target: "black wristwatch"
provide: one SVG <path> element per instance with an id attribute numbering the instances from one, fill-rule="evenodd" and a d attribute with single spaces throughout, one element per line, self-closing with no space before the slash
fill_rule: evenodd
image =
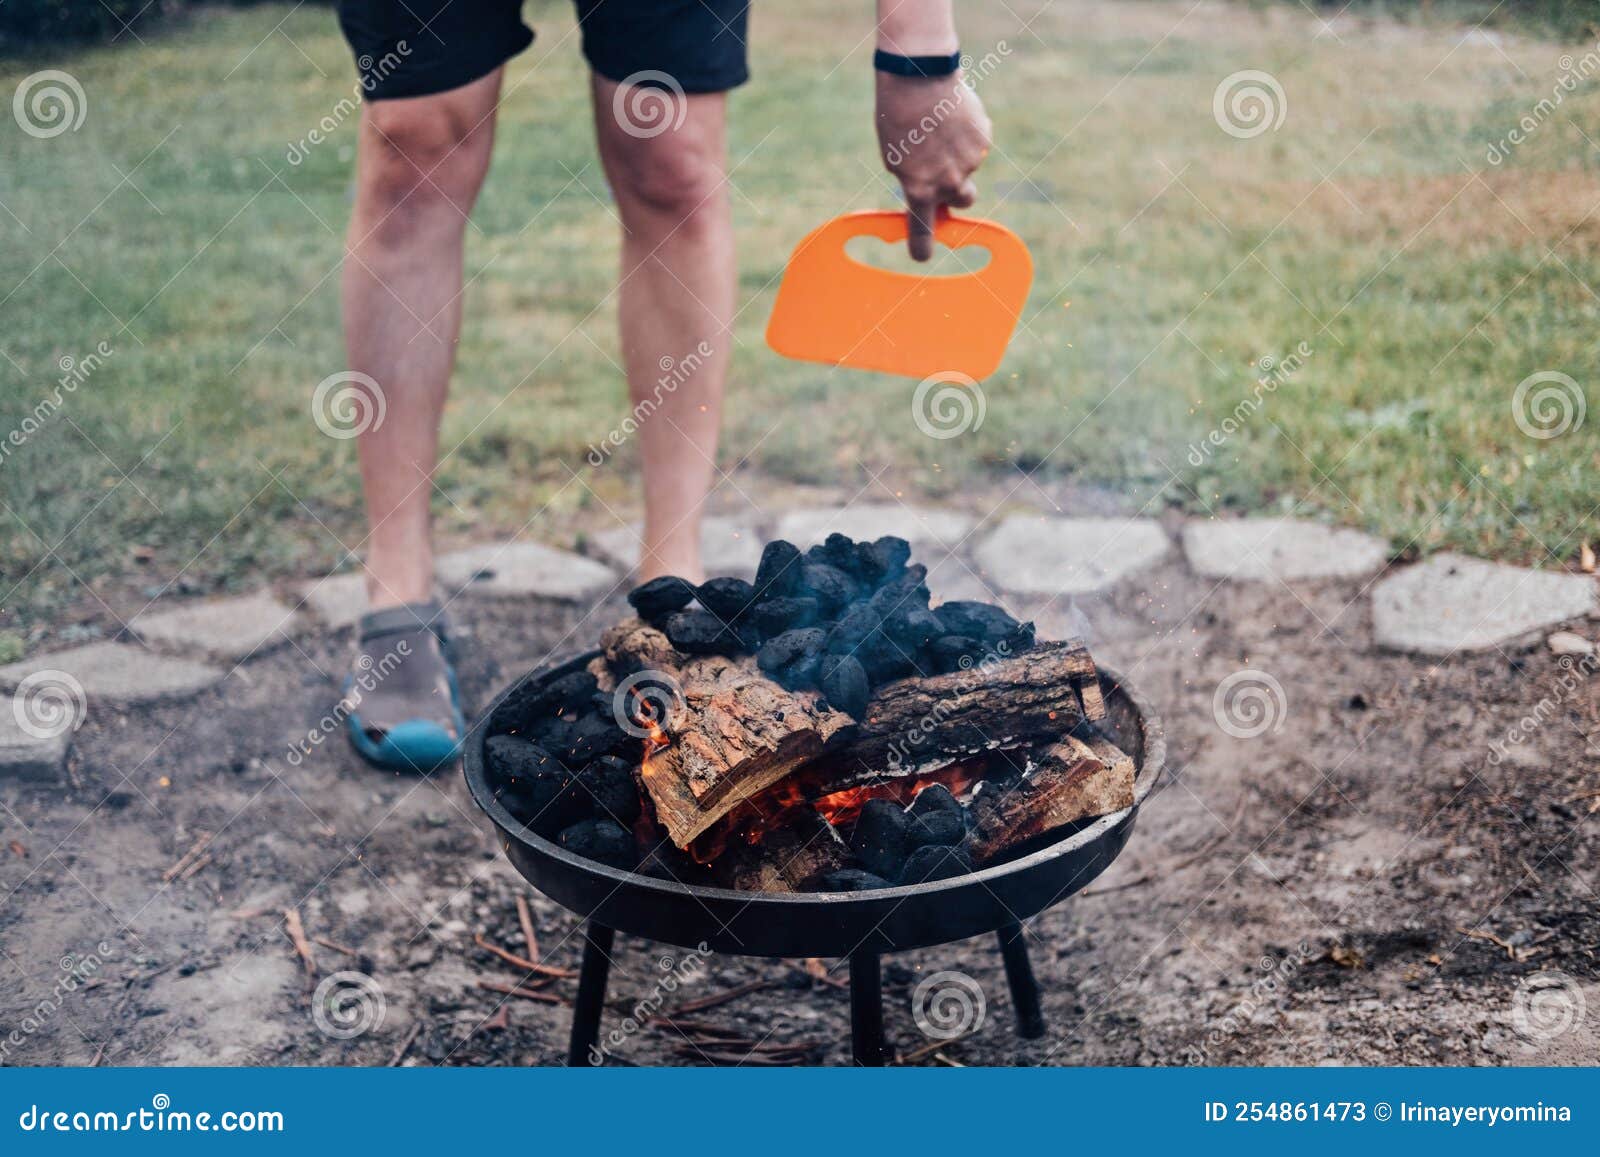
<path id="1" fill-rule="evenodd" d="M 875 70 L 893 75 L 905 77 L 935 78 L 949 76 L 961 68 L 961 54 L 959 50 L 948 55 L 907 56 L 890 53 L 880 49 L 875 51 L 873 63 Z"/>

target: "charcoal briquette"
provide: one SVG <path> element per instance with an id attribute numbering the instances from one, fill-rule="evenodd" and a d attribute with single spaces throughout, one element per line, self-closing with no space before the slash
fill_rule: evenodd
<path id="1" fill-rule="evenodd" d="M 558 758 L 570 767 L 580 768 L 602 755 L 618 751 L 631 741 L 609 710 L 605 713 L 591 712 L 581 717 L 572 725 L 570 741 L 556 751 Z"/>
<path id="2" fill-rule="evenodd" d="M 854 540 L 841 533 L 835 532 L 829 534 L 823 543 L 812 546 L 805 555 L 808 562 L 829 565 L 855 578 L 859 565 L 859 558 Z"/>
<path id="3" fill-rule="evenodd" d="M 816 621 L 818 610 L 816 599 L 808 597 L 780 596 L 757 603 L 750 611 L 746 617 L 750 624 L 763 639 L 768 639 L 789 630 L 807 627 Z"/>
<path id="4" fill-rule="evenodd" d="M 827 651 L 834 654 L 849 654 L 856 650 L 880 625 L 881 617 L 871 605 L 864 603 L 854 603 L 848 607 L 830 629 L 828 633 Z"/>
<path id="5" fill-rule="evenodd" d="M 707 580 L 696 589 L 697 598 L 702 606 L 727 624 L 731 624 L 740 619 L 755 602 L 755 589 L 748 581 L 735 577 L 718 577 Z"/>
<path id="6" fill-rule="evenodd" d="M 636 846 L 632 834 L 610 819 L 589 819 L 580 821 L 562 830 L 556 840 L 561 846 L 572 853 L 622 869 L 632 869 L 637 859 Z"/>
<path id="7" fill-rule="evenodd" d="M 488 740 L 485 747 L 491 773 L 503 786 L 501 798 L 513 815 L 547 837 L 590 813 L 588 794 L 577 788 L 575 776 L 552 755 L 535 744 L 516 736 L 495 736 Z"/>
<path id="8" fill-rule="evenodd" d="M 583 710 L 588 704 L 589 699 L 598 688 L 597 678 L 584 668 L 569 673 L 551 681 L 545 686 L 545 695 L 551 713 L 562 711 L 570 713 Z"/>
<path id="9" fill-rule="evenodd" d="M 866 669 L 856 657 L 829 655 L 821 663 L 820 688 L 830 705 L 855 719 L 864 718 L 871 687 Z"/>
<path id="10" fill-rule="evenodd" d="M 659 577 L 634 588 L 626 598 L 642 618 L 654 622 L 675 611 L 683 609 L 696 597 L 696 588 L 686 580 L 676 576 Z"/>
<path id="11" fill-rule="evenodd" d="M 897 611 L 884 621 L 884 628 L 890 638 L 908 652 L 914 652 L 923 649 L 933 640 L 946 633 L 940 620 L 930 610 L 908 607 Z"/>
<path id="12" fill-rule="evenodd" d="M 802 657 L 821 655 L 828 636 L 819 628 L 802 628 L 783 632 L 765 642 L 756 653 L 758 669 L 769 674 L 789 666 Z"/>
<path id="13" fill-rule="evenodd" d="M 872 542 L 857 542 L 856 547 L 858 576 L 875 588 L 896 577 L 909 562 L 911 551 L 910 545 L 905 539 L 894 536 L 883 536 Z"/>
<path id="14" fill-rule="evenodd" d="M 933 784 L 920 791 L 907 812 L 909 839 L 913 846 L 953 846 L 961 842 L 966 833 L 966 811 L 944 784 Z"/>
<path id="15" fill-rule="evenodd" d="M 676 649 L 687 654 L 728 654 L 736 652 L 742 646 L 738 636 L 725 628 L 724 623 L 706 610 L 686 610 L 673 613 L 665 619 L 662 629 Z"/>
<path id="16" fill-rule="evenodd" d="M 790 542 L 780 539 L 769 542 L 763 550 L 754 581 L 754 586 L 759 598 L 772 599 L 799 595 L 803 580 L 801 552 Z"/>
<path id="17" fill-rule="evenodd" d="M 926 649 L 929 660 L 936 673 L 948 673 L 969 668 L 981 661 L 987 650 L 982 642 L 971 637 L 956 635 L 946 635 L 932 641 Z"/>
<path id="18" fill-rule="evenodd" d="M 614 756 L 602 756 L 583 769 L 578 778 L 580 785 L 589 793 L 599 817 L 608 817 L 625 826 L 634 823 L 641 811 L 641 803 L 631 767 L 626 761 Z"/>
<path id="19" fill-rule="evenodd" d="M 909 820 L 904 810 L 895 801 L 875 797 L 864 804 L 850 833 L 849 844 L 851 851 L 865 869 L 885 879 L 895 879 L 907 856 Z"/>
<path id="20" fill-rule="evenodd" d="M 817 891 L 828 892 L 858 892 L 891 886 L 889 881 L 871 872 L 855 868 L 843 868 L 829 871 L 817 879 Z"/>
<path id="21" fill-rule="evenodd" d="M 973 871 L 973 863 L 965 848 L 931 845 L 918 848 L 907 856 L 897 882 L 904 885 L 917 884 L 952 878 Z"/>
<path id="22" fill-rule="evenodd" d="M 935 612 L 947 635 L 965 636 L 978 640 L 991 649 L 1003 648 L 1013 653 L 1031 648 L 1034 638 L 1034 627 L 1032 623 L 1020 623 L 1000 607 L 976 601 L 958 600 L 942 604 Z"/>
<path id="23" fill-rule="evenodd" d="M 834 566 L 822 562 L 808 561 L 802 565 L 803 587 L 804 593 L 816 599 L 822 617 L 832 617 L 853 601 L 858 591 L 857 585 L 847 573 Z"/>

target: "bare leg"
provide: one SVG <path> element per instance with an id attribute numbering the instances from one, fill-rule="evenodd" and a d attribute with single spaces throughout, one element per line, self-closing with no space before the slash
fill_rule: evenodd
<path id="1" fill-rule="evenodd" d="M 672 573 L 697 581 L 703 577 L 700 554 L 701 511 L 713 477 L 723 392 L 731 346 L 731 327 L 736 288 L 733 236 L 725 176 L 725 95 L 690 94 L 668 111 L 670 128 L 649 137 L 615 116 L 616 83 L 594 75 L 592 85 L 599 152 L 619 210 L 623 228 L 620 315 L 623 359 L 632 400 L 653 407 L 641 421 L 638 435 L 645 482 L 645 539 L 640 568 L 641 579 Z"/>
<path id="2" fill-rule="evenodd" d="M 370 376 L 383 393 L 384 421 L 359 436 L 359 453 L 369 524 L 366 565 L 369 602 L 374 609 L 425 600 L 434 582 L 430 527 L 431 480 L 437 457 L 438 429 L 460 330 L 463 238 L 467 220 L 488 166 L 502 72 L 498 71 L 455 90 L 431 96 L 368 103 L 363 110 L 358 150 L 356 198 L 348 235 L 342 285 L 348 368 Z"/>

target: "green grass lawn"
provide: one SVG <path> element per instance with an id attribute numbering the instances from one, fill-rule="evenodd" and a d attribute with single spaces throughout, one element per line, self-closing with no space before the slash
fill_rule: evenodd
<path id="1" fill-rule="evenodd" d="M 980 207 L 1024 236 L 1037 261 L 1033 291 L 1005 366 L 985 384 L 985 422 L 956 440 L 928 439 L 910 419 L 911 383 L 780 360 L 761 335 L 787 252 L 812 225 L 841 211 L 893 203 L 871 136 L 868 26 L 861 3 L 757 4 L 752 82 L 734 98 L 732 151 L 743 291 L 723 459 L 791 481 L 859 486 L 880 471 L 902 492 L 943 495 L 1063 479 L 1125 493 L 1132 507 L 1298 511 L 1376 530 L 1417 551 L 1449 546 L 1546 565 L 1566 563 L 1595 532 L 1597 414 L 1556 438 L 1530 438 L 1513 419 L 1517 384 L 1537 372 L 1566 373 L 1597 402 L 1600 73 L 1583 76 L 1548 115 L 1534 111 L 1578 48 L 1448 25 L 1341 19 L 1326 31 L 1301 8 L 1066 0 L 966 6 L 964 45 L 999 61 L 979 83 L 997 128 Z M 350 188 L 353 122 L 293 166 L 286 152 L 352 91 L 353 69 L 328 10 L 268 7 L 213 12 L 141 42 L 4 64 L 4 94 L 40 68 L 70 71 L 88 98 L 82 128 L 45 140 L 0 123 L 0 433 L 23 428 L 72 362 L 84 380 L 0 458 L 0 627 L 33 634 L 51 620 L 125 613 L 162 586 L 205 591 L 329 568 L 361 537 L 353 446 L 321 436 L 308 415 L 312 387 L 343 366 L 336 276 Z M 471 231 L 466 325 L 436 507 L 447 534 L 517 529 L 548 502 L 551 528 L 569 528 L 629 500 L 633 455 L 594 471 L 582 457 L 626 412 L 614 331 L 615 226 L 591 141 L 584 74 L 568 3 L 529 3 L 540 40 L 511 67 L 493 171 Z M 1221 131 L 1212 111 L 1218 82 L 1243 68 L 1272 73 L 1287 100 L 1281 127 L 1244 140 Z M 1485 156 L 1526 115 L 1537 129 L 1499 165 Z M 1286 359 L 1305 343 L 1300 366 L 1260 392 L 1261 358 Z M 1225 424 L 1233 431 L 1208 453 L 1195 449 Z"/>

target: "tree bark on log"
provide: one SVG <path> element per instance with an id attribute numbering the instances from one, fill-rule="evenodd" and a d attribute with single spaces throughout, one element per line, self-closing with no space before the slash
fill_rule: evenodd
<path id="1" fill-rule="evenodd" d="M 618 680 L 647 671 L 646 682 L 675 684 L 682 698 L 682 719 L 666 718 L 669 746 L 648 750 L 640 773 L 660 821 L 677 847 L 684 848 L 742 800 L 767 788 L 823 749 L 828 739 L 852 724 L 849 715 L 821 708 L 817 692 L 789 692 L 761 674 L 752 657 L 686 656 L 675 650 L 661 632 L 635 619 L 611 627 L 602 637 L 602 648 Z"/>
<path id="2" fill-rule="evenodd" d="M 1027 777 L 1010 786 L 989 785 L 976 796 L 970 809 L 977 828 L 968 839 L 975 861 L 982 866 L 1008 848 L 1082 819 L 1101 816 L 1133 805 L 1135 769 L 1132 759 L 1103 736 L 1085 741 L 1069 734 L 1060 741 L 1038 749 L 1032 757 L 1036 765 Z"/>

